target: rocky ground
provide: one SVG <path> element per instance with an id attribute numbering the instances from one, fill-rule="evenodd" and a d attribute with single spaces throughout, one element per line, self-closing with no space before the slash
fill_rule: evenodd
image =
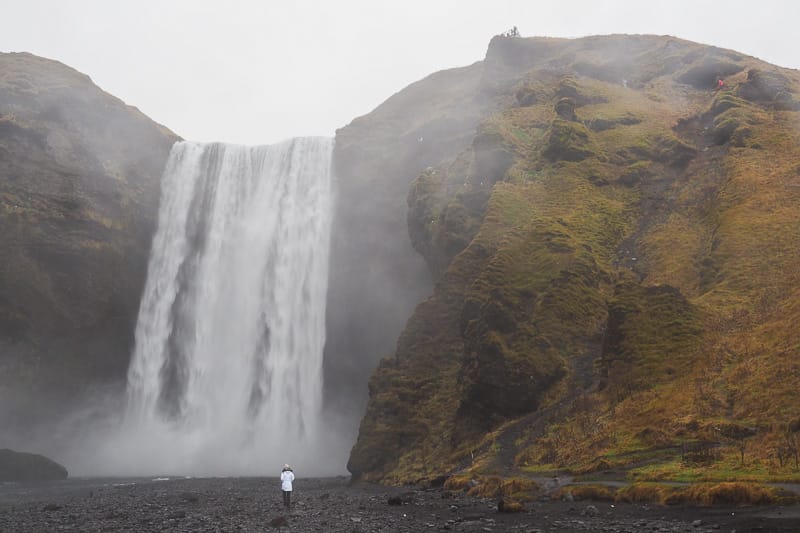
<path id="1" fill-rule="evenodd" d="M 512 514 L 497 512 L 497 502 L 439 490 L 400 489 L 371 485 L 350 487 L 346 478 L 300 479 L 296 481 L 295 504 L 290 514 L 283 511 L 277 480 L 262 478 L 207 478 L 203 479 L 104 479 L 72 480 L 33 485 L 0 484 L 0 533 L 69 531 L 206 532 L 270 531 L 327 532 L 413 532 L 428 531 L 523 532 L 578 531 L 631 532 L 800 531 L 800 507 L 698 508 L 542 500 L 528 503 L 524 512 Z"/>

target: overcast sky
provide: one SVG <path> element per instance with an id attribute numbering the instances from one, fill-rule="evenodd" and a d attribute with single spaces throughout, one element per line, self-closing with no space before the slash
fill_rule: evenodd
<path id="1" fill-rule="evenodd" d="M 524 36 L 574 37 L 597 34 L 622 33 L 664 34 L 733 49 L 785 67 L 800 68 L 800 47 L 797 40 L 800 6 L 795 0 L 636 1 L 408 0 L 388 2 L 377 0 L 214 0 L 0 0 L 0 51 L 27 51 L 63 62 L 89 75 L 99 86 L 190 140 L 264 144 L 300 135 L 333 135 L 337 128 L 366 113 L 404 86 L 437 70 L 466 65 L 482 59 L 491 36 L 516 25 Z"/>

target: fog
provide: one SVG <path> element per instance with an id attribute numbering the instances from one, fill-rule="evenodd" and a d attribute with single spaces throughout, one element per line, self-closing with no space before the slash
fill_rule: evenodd
<path id="1" fill-rule="evenodd" d="M 0 36 L 0 51 L 27 51 L 58 60 L 87 74 L 104 89 L 188 139 L 259 145 L 301 135 L 330 136 L 404 87 L 436 71 L 481 61 L 491 36 L 517 25 L 524 36 L 576 36 L 613 33 L 669 34 L 746 53 L 787 67 L 800 67 L 800 51 L 792 45 L 800 6 L 779 2 L 707 4 L 692 2 L 562 2 L 550 5 L 530 2 L 407 2 L 395 5 L 371 2 L 235 2 L 224 5 L 200 1 L 158 3 L 89 1 L 65 2 L 34 0 L 23 2 L 0 1 L 8 24 Z M 367 155 L 350 152 L 338 165 L 353 181 L 339 194 L 334 226 L 325 367 L 325 397 L 319 380 L 314 381 L 322 414 L 314 422 L 314 437 L 297 447 L 298 434 L 275 440 L 285 426 L 257 425 L 251 433 L 237 433 L 242 425 L 208 424 L 195 433 L 169 423 L 130 424 L 125 380 L 83 391 L 56 421 L 36 414 L 63 400 L 7 394 L 1 398 L 13 400 L 0 408 L 0 445 L 46 454 L 68 466 L 72 475 L 273 475 L 285 461 L 296 465 L 300 474 L 327 475 L 342 474 L 366 399 L 368 376 L 379 358 L 392 355 L 398 335 L 415 305 L 430 293 L 433 283 L 422 257 L 412 249 L 407 233 L 405 196 L 410 182 L 423 168 L 469 146 L 477 119 L 478 103 L 454 102 L 462 116 L 422 132 L 400 120 L 390 132 L 364 125 L 354 129 L 367 140 L 380 138 L 384 152 Z M 5 353 L 0 372 L 13 372 L 14 358 L 25 359 L 30 353 L 11 354 L 12 347 L 0 344 Z M 378 175 L 385 179 L 385 189 L 362 189 L 362 184 Z M 266 309 L 260 308 L 251 316 L 261 318 Z M 216 413 L 218 423 L 229 413 Z"/>
<path id="2" fill-rule="evenodd" d="M 20 421 L 0 420 L 0 445 L 39 452 L 63 462 L 75 476 L 201 475 L 257 475 L 273 472 L 286 462 L 298 465 L 298 472 L 316 476 L 343 474 L 352 437 L 337 412 L 322 412 L 322 368 L 331 222 L 331 168 L 332 138 L 300 138 L 269 146 L 248 146 L 183 142 L 175 143 L 163 174 L 160 206 L 126 386 L 97 386 L 83 393 L 73 405 L 48 408 L 59 417 L 26 422 L 38 402 L 46 410 L 48 401 L 33 394 L 14 406 L 0 405 L 0 414 L 17 412 Z M 8 391 L 0 390 L 0 397 L 8 399 Z"/>
<path id="3" fill-rule="evenodd" d="M 800 5 L 779 0 L 711 2 L 675 1 L 567 1 L 550 3 L 508 0 L 489 3 L 473 0 L 378 2 L 347 0 L 331 3 L 303 0 L 295 2 L 234 1 L 223 4 L 206 0 L 176 0 L 171 2 L 15 0 L 0 0 L 6 26 L 0 36 L 0 51 L 27 51 L 63 62 L 91 76 L 97 84 L 188 140 L 264 144 L 296 136 L 315 135 L 332 136 L 337 128 L 366 113 L 399 89 L 437 70 L 470 64 L 483 57 L 490 37 L 516 25 L 524 36 L 574 37 L 608 33 L 665 34 L 732 49 L 787 67 L 800 68 L 800 50 L 794 44 Z"/>

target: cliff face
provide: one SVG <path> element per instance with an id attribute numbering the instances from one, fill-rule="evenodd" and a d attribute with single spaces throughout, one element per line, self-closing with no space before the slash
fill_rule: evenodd
<path id="1" fill-rule="evenodd" d="M 88 77 L 60 63 L 26 54 L 0 54 L 0 265 L 0 420 L 9 425 L 28 423 L 32 418 L 53 416 L 79 392 L 98 382 L 124 379 L 142 287 L 145 279 L 150 240 L 156 224 L 161 172 L 176 135 L 95 86 Z"/>
<path id="2" fill-rule="evenodd" d="M 483 62 L 470 67 L 479 81 L 459 93 L 462 101 L 482 102 L 468 138 L 447 146 L 410 170 L 421 170 L 408 189 L 408 229 L 413 247 L 423 255 L 436 283 L 431 297 L 419 304 L 401 333 L 394 356 L 384 358 L 370 380 L 368 406 L 347 468 L 358 478 L 401 484 L 456 473 L 500 473 L 535 468 L 584 470 L 631 466 L 657 450 L 662 454 L 646 468 L 675 469 L 675 450 L 688 444 L 719 448 L 718 462 L 702 468 L 734 468 L 739 461 L 735 443 L 747 438 L 752 454 L 764 458 L 799 429 L 791 393 L 800 383 L 796 354 L 800 341 L 792 322 L 798 318 L 800 156 L 800 75 L 739 54 L 667 37 L 609 36 L 571 40 L 494 37 Z M 406 181 L 394 181 L 380 201 L 395 210 Z M 424 120 L 432 114 L 420 101 L 404 107 L 405 120 Z M 425 102 L 455 90 L 445 77 Z M 383 152 L 372 151 L 371 175 L 379 176 Z M 373 131 L 382 131 L 382 116 L 368 115 Z M 370 141 L 357 138 L 349 151 L 365 150 Z"/>
<path id="3" fill-rule="evenodd" d="M 406 199 L 411 181 L 423 170 L 467 148 L 480 117 L 496 104 L 479 92 L 483 69 L 478 65 L 435 73 L 397 93 L 371 113 L 337 131 L 334 158 L 337 196 L 333 223 L 325 357 L 326 396 L 328 406 L 351 412 L 362 412 L 366 398 L 368 376 L 380 358 L 393 353 L 397 337 L 416 304 L 431 293 L 432 281 L 424 260 L 413 248 L 409 239 Z"/>

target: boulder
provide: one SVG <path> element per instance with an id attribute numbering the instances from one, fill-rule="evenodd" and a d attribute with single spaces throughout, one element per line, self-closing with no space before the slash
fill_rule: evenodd
<path id="1" fill-rule="evenodd" d="M 69 476 L 66 468 L 58 463 L 42 455 L 15 451 L 8 449 L 0 449 L 0 482 L 39 481 L 45 481 L 65 479 Z"/>

